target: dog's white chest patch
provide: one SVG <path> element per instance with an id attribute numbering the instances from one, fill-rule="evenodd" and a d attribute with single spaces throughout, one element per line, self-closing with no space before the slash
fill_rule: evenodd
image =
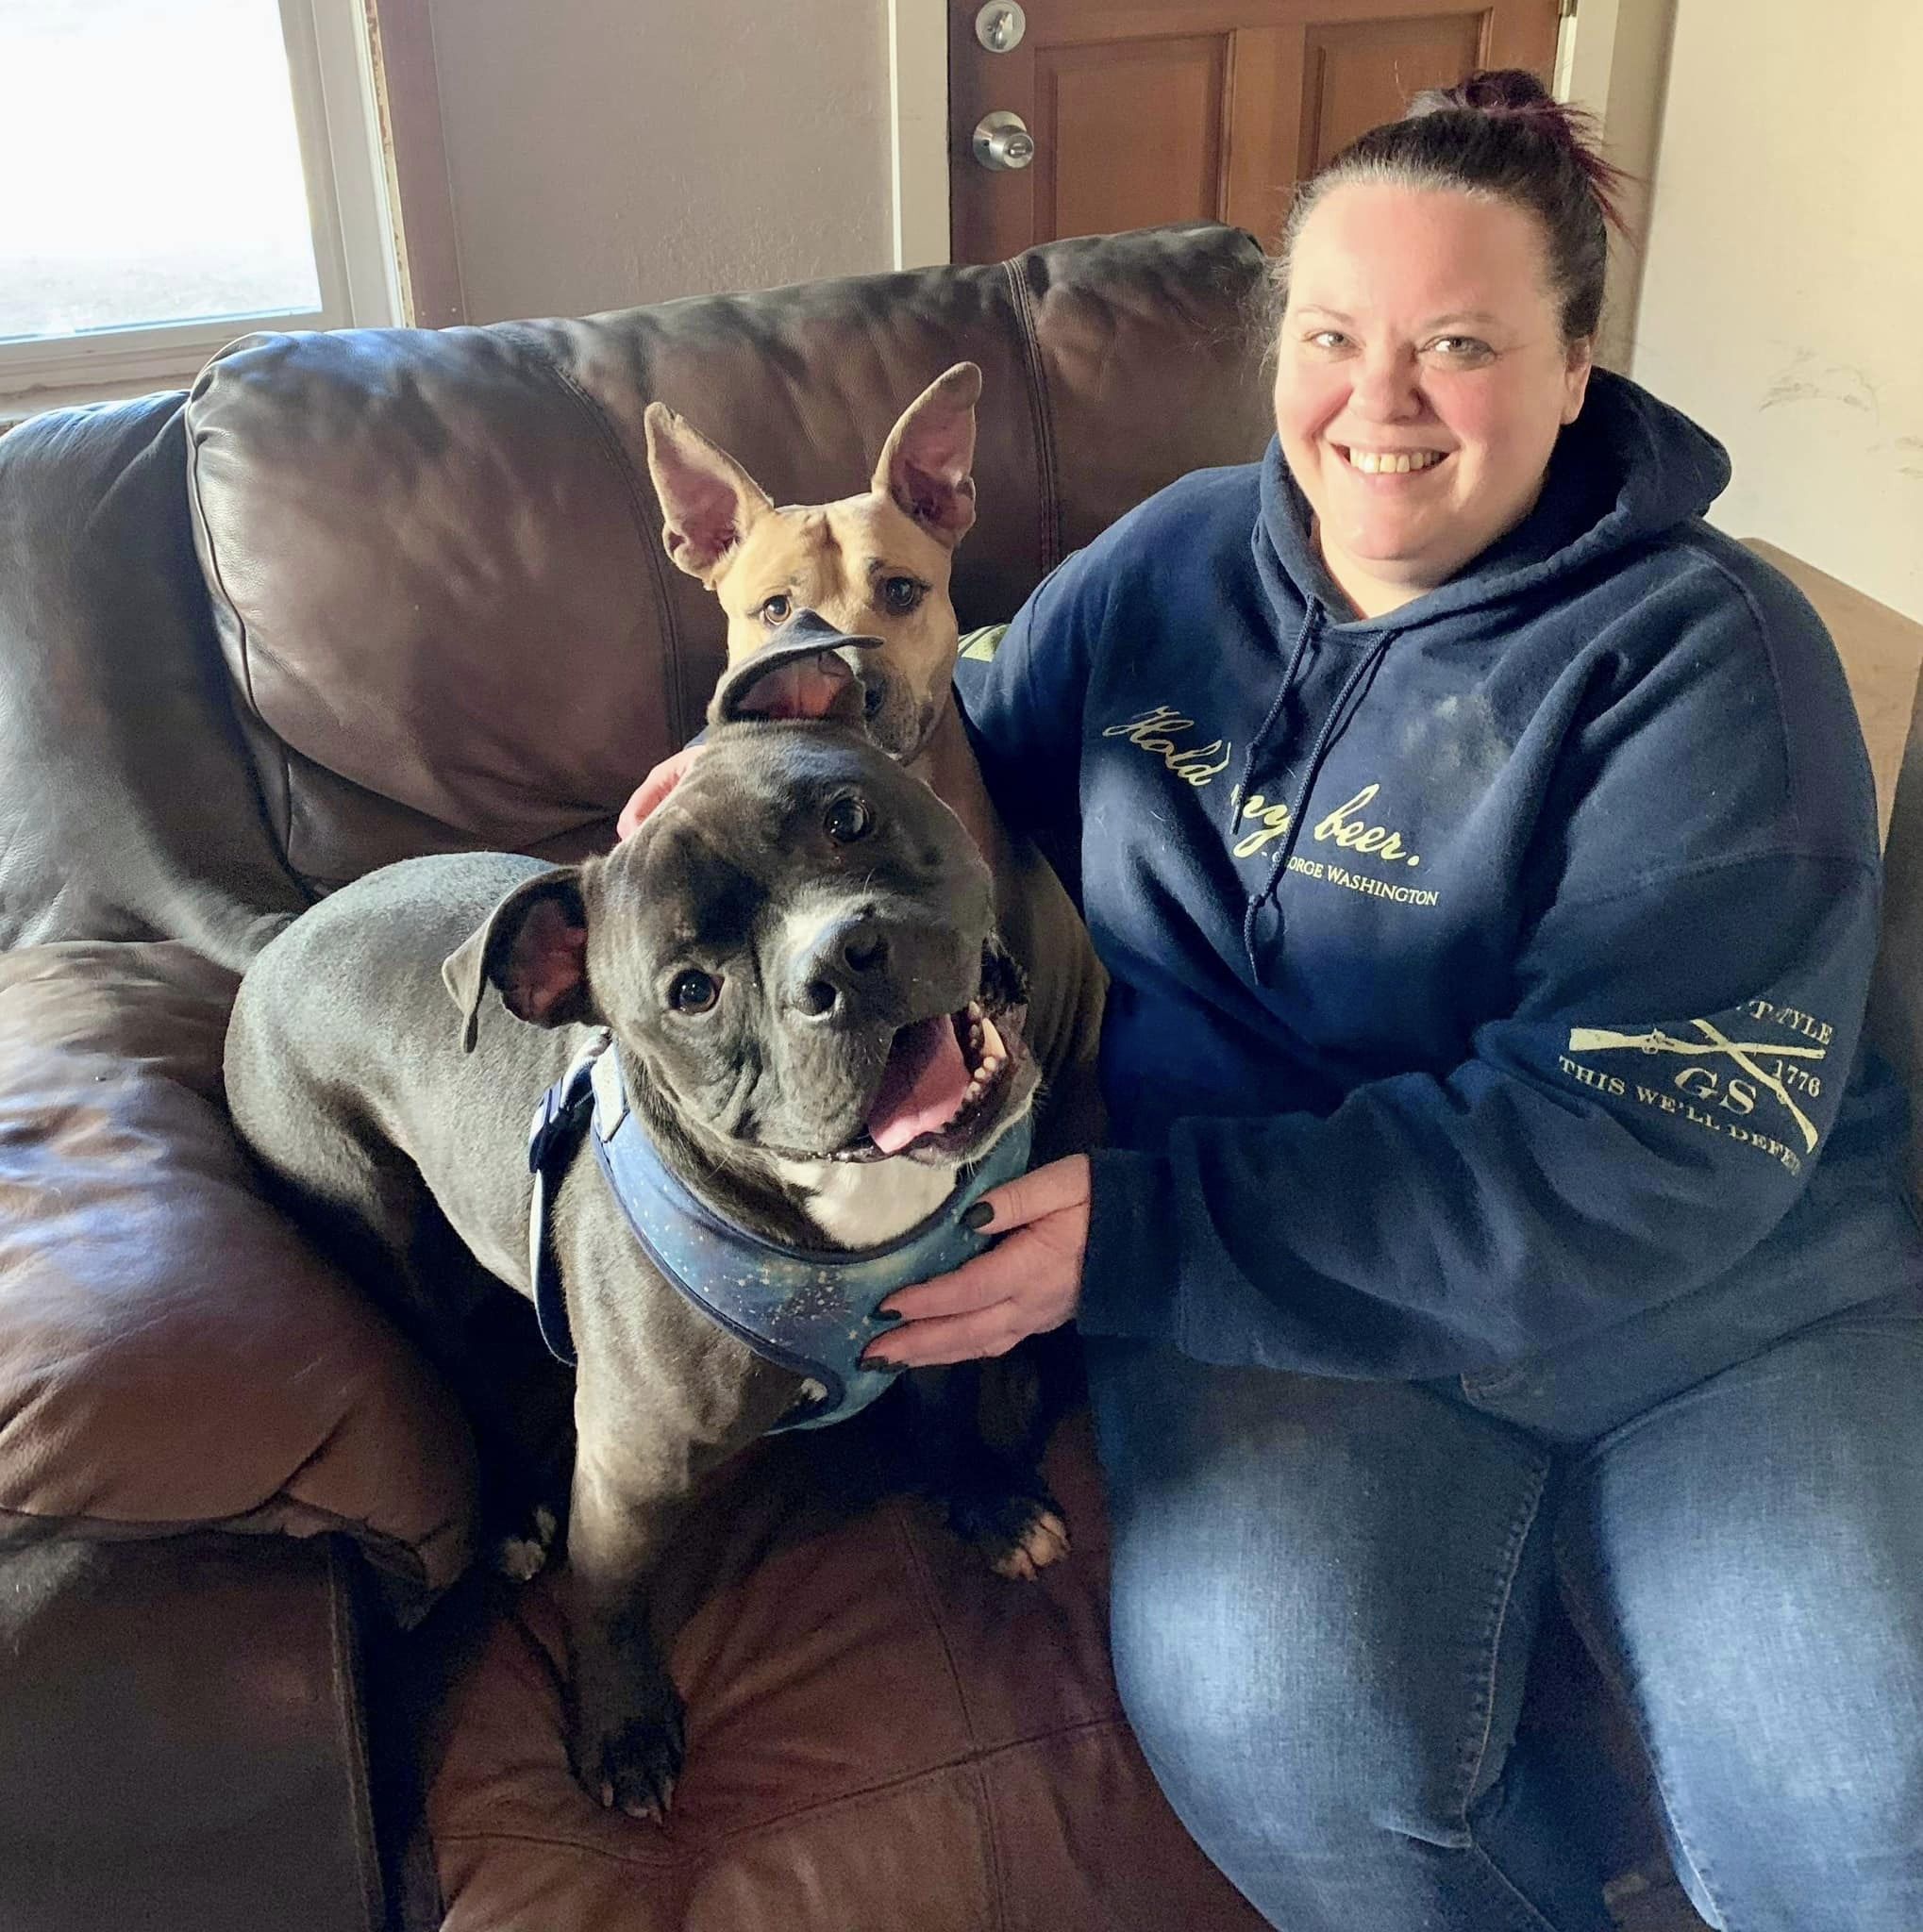
<path id="1" fill-rule="evenodd" d="M 854 1249 L 866 1249 L 892 1241 L 931 1214 L 955 1190 L 957 1165 L 932 1165 L 900 1157 L 862 1163 L 777 1161 L 782 1179 L 808 1191 L 805 1211 L 833 1241 Z"/>

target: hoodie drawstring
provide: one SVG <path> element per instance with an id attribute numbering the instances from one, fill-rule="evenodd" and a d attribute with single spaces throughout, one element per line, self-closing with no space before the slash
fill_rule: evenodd
<path id="1" fill-rule="evenodd" d="M 1274 726 L 1295 681 L 1306 649 L 1319 627 L 1320 607 L 1312 600 L 1305 605 L 1304 620 L 1273 702 L 1250 742 L 1246 756 L 1247 766 L 1252 775 L 1261 748 Z M 1238 812 L 1246 787 L 1238 786 L 1233 796 Z"/>
<path id="2" fill-rule="evenodd" d="M 1282 843 L 1266 884 L 1248 900 L 1244 922 L 1245 950 L 1252 977 L 1260 984 L 1262 975 L 1256 951 L 1256 925 L 1262 908 L 1272 899 L 1279 906 L 1279 895 L 1301 829 L 1304 816 L 1320 771 L 1356 691 L 1384 655 L 1397 632 L 1387 629 L 1353 665 L 1333 705 L 1325 715 L 1309 757 L 1305 775 L 1295 808 L 1290 812 Z M 1313 627 L 1317 606 L 1311 605 L 1311 615 L 1292 658 L 1284 691 Z M 1262 728 L 1265 733 L 1280 704 L 1279 696 Z"/>

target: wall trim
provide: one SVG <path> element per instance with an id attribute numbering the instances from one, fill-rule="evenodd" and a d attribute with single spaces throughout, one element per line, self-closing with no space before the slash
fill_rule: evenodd
<path id="1" fill-rule="evenodd" d="M 951 256 L 947 132 L 948 74 L 946 0 L 888 0 L 893 266 L 898 270 L 945 264 Z"/>
<path id="2" fill-rule="evenodd" d="M 377 113 L 405 322 L 413 326 L 436 327 L 464 323 L 467 313 L 441 107 L 429 0 L 363 0 L 369 83 Z"/>
<path id="3" fill-rule="evenodd" d="M 1674 0 L 1582 0 L 1577 12 L 1563 22 L 1555 91 L 1561 98 L 1585 108 L 1597 118 L 1606 157 L 1630 176 L 1621 198 L 1621 210 L 1634 239 L 1627 242 L 1612 231 L 1604 311 L 1596 344 L 1597 361 L 1626 375 L 1631 362 L 1673 26 Z"/>

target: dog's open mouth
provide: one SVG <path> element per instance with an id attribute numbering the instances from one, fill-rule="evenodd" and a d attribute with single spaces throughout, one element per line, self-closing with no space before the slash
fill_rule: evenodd
<path id="1" fill-rule="evenodd" d="M 985 956 L 981 991 L 963 1008 L 907 1024 L 896 1032 L 875 1093 L 865 1112 L 865 1129 L 832 1157 L 841 1161 L 875 1160 L 906 1153 L 930 1159 L 966 1158 L 984 1130 L 996 1121 L 1027 1053 L 1019 1032 L 1024 1014 L 1015 977 L 1003 958 Z"/>

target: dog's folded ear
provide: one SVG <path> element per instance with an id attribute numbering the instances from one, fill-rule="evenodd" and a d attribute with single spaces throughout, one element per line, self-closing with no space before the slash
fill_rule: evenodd
<path id="1" fill-rule="evenodd" d="M 707 583 L 721 561 L 744 536 L 753 519 L 773 508 L 772 501 L 735 460 L 717 448 L 662 403 L 654 402 L 644 411 L 648 468 L 664 515 L 662 541 L 670 558 L 682 570 Z"/>
<path id="2" fill-rule="evenodd" d="M 798 612 L 751 656 L 729 667 L 718 685 L 707 713 L 710 728 L 750 720 L 819 720 L 864 726 L 867 691 L 857 672 L 861 653 L 881 647 L 880 638 L 842 634 L 812 609 Z"/>
<path id="3" fill-rule="evenodd" d="M 878 461 L 871 486 L 875 493 L 888 495 L 902 510 L 944 544 L 953 548 L 971 527 L 976 516 L 976 491 L 971 474 L 976 441 L 976 408 L 983 385 L 979 367 L 964 361 L 943 373 L 907 409 L 895 425 Z"/>
<path id="4" fill-rule="evenodd" d="M 488 985 L 497 988 L 508 1009 L 523 1021 L 548 1027 L 596 1021 L 586 975 L 587 923 L 580 868 L 570 867 L 541 874 L 520 885 L 499 903 L 480 928 L 443 962 L 443 982 L 462 1016 L 462 1051 L 472 1052 L 477 1039 L 479 1008 Z"/>

